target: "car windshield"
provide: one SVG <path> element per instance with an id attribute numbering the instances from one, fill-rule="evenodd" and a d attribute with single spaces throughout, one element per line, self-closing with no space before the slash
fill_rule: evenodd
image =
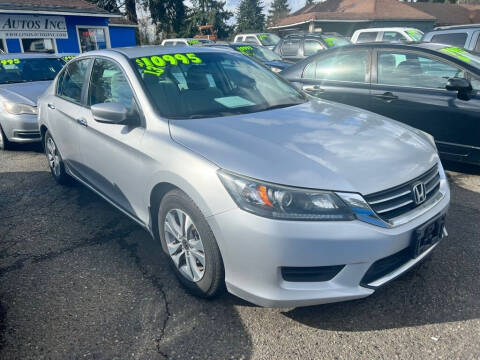
<path id="1" fill-rule="evenodd" d="M 478 68 L 480 68 L 480 56 L 471 53 L 462 48 L 454 47 L 443 47 L 445 48 L 438 49 L 438 51 L 456 58 L 464 62 L 477 67 Z"/>
<path id="2" fill-rule="evenodd" d="M 409 29 L 405 31 L 408 35 L 413 41 L 420 41 L 422 38 L 424 33 L 421 31 L 417 29 Z"/>
<path id="3" fill-rule="evenodd" d="M 202 52 L 200 53 L 175 53 L 141 57 L 133 60 L 133 64 L 139 73 L 143 83 L 162 116 L 173 119 L 188 119 L 225 116 L 257 112 L 300 104 L 306 101 L 305 96 L 263 66 L 240 54 L 232 53 L 216 53 Z"/>
<path id="4" fill-rule="evenodd" d="M 342 37 L 336 36 L 329 36 L 325 35 L 321 37 L 330 49 L 331 48 L 343 46 L 350 44 L 350 41 Z"/>
<path id="5" fill-rule="evenodd" d="M 53 58 L 15 58 L 6 58 L 0 59 L 0 84 L 42 81 L 53 80 L 58 72 L 62 69 L 64 63 L 61 59 Z"/>
<path id="6" fill-rule="evenodd" d="M 258 34 L 257 37 L 263 46 L 273 46 L 277 44 L 280 40 L 280 36 L 279 38 L 277 35 L 269 33 L 265 33 L 261 34 Z"/>
<path id="7" fill-rule="evenodd" d="M 258 46 L 258 47 L 247 45 L 241 45 L 237 46 L 234 46 L 234 49 L 244 54 L 244 55 L 251 56 L 263 62 L 272 61 L 282 61 L 282 59 L 279 55 L 272 51 L 267 48 Z"/>

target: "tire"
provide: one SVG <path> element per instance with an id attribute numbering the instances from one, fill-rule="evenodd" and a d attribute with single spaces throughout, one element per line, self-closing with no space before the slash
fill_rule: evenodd
<path id="1" fill-rule="evenodd" d="M 162 247 L 168 258 L 170 265 L 181 284 L 193 295 L 205 298 L 214 298 L 224 291 L 225 284 L 223 263 L 219 249 L 213 233 L 203 215 L 193 201 L 181 190 L 175 189 L 166 194 L 159 205 L 154 228 L 160 239 Z M 180 225 L 182 220 L 185 227 Z M 204 261 L 202 265 L 202 252 Z"/>
<path id="2" fill-rule="evenodd" d="M 7 138 L 0 125 L 0 150 L 6 150 L 10 149 L 11 142 L 10 144 L 10 142 Z"/>
<path id="3" fill-rule="evenodd" d="M 45 134 L 44 141 L 44 147 L 50 170 L 53 177 L 58 184 L 65 185 L 69 184 L 71 181 L 71 177 L 67 174 L 65 170 L 65 166 L 59 151 L 53 138 L 48 130 Z"/>

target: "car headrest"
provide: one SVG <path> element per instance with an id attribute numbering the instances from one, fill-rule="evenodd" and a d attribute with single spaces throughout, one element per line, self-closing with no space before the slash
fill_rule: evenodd
<path id="1" fill-rule="evenodd" d="M 210 86 L 207 76 L 207 74 L 205 73 L 203 68 L 198 66 L 191 66 L 187 73 L 186 79 L 187 85 L 189 90 L 204 90 L 209 88 Z"/>

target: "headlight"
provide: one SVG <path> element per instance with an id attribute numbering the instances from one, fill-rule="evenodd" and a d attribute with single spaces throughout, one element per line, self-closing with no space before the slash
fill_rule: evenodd
<path id="1" fill-rule="evenodd" d="M 302 189 L 271 184 L 236 175 L 220 170 L 218 173 L 220 179 L 234 200 L 240 208 L 263 217 L 288 220 L 300 220 L 321 221 L 328 220 L 332 221 L 339 220 L 354 220 L 355 216 L 352 210 L 334 192 Z"/>
<path id="2" fill-rule="evenodd" d="M 35 107 L 30 105 L 12 102 L 8 101 L 3 101 L 3 106 L 7 112 L 14 115 L 29 114 L 37 114 L 37 107 Z"/>
<path id="3" fill-rule="evenodd" d="M 275 67 L 271 66 L 270 69 L 270 70 L 275 73 L 279 73 L 283 70 L 282 69 Z"/>

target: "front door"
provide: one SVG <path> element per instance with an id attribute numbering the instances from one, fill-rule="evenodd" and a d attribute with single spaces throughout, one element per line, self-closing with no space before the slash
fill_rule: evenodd
<path id="1" fill-rule="evenodd" d="M 456 92 L 446 90 L 445 86 L 449 78 L 458 77 L 467 77 L 466 72 L 458 66 L 436 57 L 408 51 L 386 50 L 377 53 L 377 70 L 372 81 L 371 110 L 375 112 L 402 122 L 427 132 L 435 137 L 440 151 L 448 153 L 457 152 L 457 156 L 467 156 L 469 151 L 467 146 L 479 146 L 480 121 L 480 104 L 477 96 L 467 101 L 458 99 Z M 450 144 L 447 150 L 442 144 Z"/>
<path id="2" fill-rule="evenodd" d="M 130 84 L 120 66 L 111 60 L 96 58 L 92 68 L 87 99 L 87 106 L 103 103 L 121 103 L 137 116 L 139 121 L 136 125 L 103 123 L 95 120 L 90 109 L 87 116 L 86 135 L 82 140 L 81 149 L 86 170 L 86 180 L 96 189 L 130 214 L 138 218 L 145 218 L 144 210 L 140 203 L 144 196 L 145 187 L 143 174 L 148 170 L 144 165 L 149 162 L 139 150 L 145 128 L 141 125 L 137 109 L 136 101 Z"/>

